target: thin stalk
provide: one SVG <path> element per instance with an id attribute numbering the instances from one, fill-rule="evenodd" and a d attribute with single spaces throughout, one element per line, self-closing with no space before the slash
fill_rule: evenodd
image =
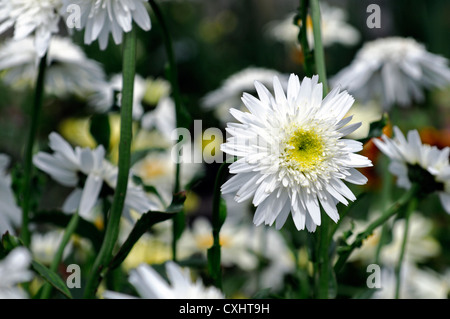
<path id="1" fill-rule="evenodd" d="M 163 14 L 158 4 L 153 0 L 149 0 L 149 3 L 161 27 L 167 56 L 169 65 L 169 80 L 171 84 L 175 104 L 176 122 L 176 127 L 180 127 L 183 122 L 183 118 L 186 112 L 183 107 L 180 92 L 178 80 L 178 72 L 172 43 L 172 39 Z M 185 216 L 182 210 L 173 220 L 173 231 L 172 254 L 172 258 L 175 262 L 177 258 L 177 248 L 178 234 L 179 230 L 183 228 Z M 177 159 L 175 177 L 175 182 L 173 192 L 175 194 L 181 190 L 180 180 L 181 170 L 181 163 Z"/>
<path id="2" fill-rule="evenodd" d="M 117 182 L 110 214 L 106 229 L 105 237 L 102 246 L 93 266 L 89 280 L 86 287 L 85 294 L 85 298 L 93 298 L 102 278 L 101 273 L 104 267 L 108 264 L 112 257 L 112 252 L 118 237 L 120 220 L 122 215 L 128 183 L 130 166 L 132 133 L 132 113 L 134 84 L 136 61 L 136 28 L 132 28 L 132 30 L 124 35 L 123 52 L 123 83 L 121 109 L 121 118 Z"/>
<path id="3" fill-rule="evenodd" d="M 314 44 L 314 51 L 315 61 L 317 72 L 319 76 L 319 80 L 323 85 L 324 97 L 328 92 L 328 88 L 326 72 L 324 53 L 324 50 L 321 37 L 321 26 L 320 13 L 319 0 L 310 0 L 311 12 L 312 22 L 313 26 Z"/>
<path id="4" fill-rule="evenodd" d="M 396 214 L 397 214 L 399 210 L 411 201 L 416 196 L 419 189 L 419 185 L 413 184 L 411 188 L 398 200 L 393 204 L 377 219 L 370 224 L 363 232 L 359 233 L 353 243 L 342 252 L 339 257 L 334 267 L 336 273 L 340 271 L 343 267 L 354 249 L 360 247 L 364 239 L 371 235 L 376 228 L 384 224 L 388 220 Z"/>
<path id="5" fill-rule="evenodd" d="M 214 282 L 215 286 L 222 290 L 222 281 L 221 258 L 220 231 L 222 226 L 225 221 L 226 217 L 222 212 L 220 208 L 221 196 L 221 192 L 220 188 L 225 177 L 228 172 L 229 163 L 225 162 L 220 166 L 216 176 L 213 193 L 212 216 L 212 225 L 213 247 L 212 245 L 213 252 L 208 254 L 208 263 L 212 269 L 210 269 Z"/>
<path id="6" fill-rule="evenodd" d="M 307 20 L 308 12 L 309 0 L 301 0 L 300 7 L 300 17 L 302 25 L 301 26 L 300 31 L 298 36 L 301 47 L 302 52 L 304 59 L 304 67 L 306 76 L 311 77 L 313 74 L 314 57 L 312 55 L 309 46 L 307 35 Z"/>
<path id="7" fill-rule="evenodd" d="M 417 202 L 418 202 L 417 198 L 412 198 L 408 205 L 405 216 L 405 226 L 399 258 L 397 263 L 395 271 L 396 279 L 395 295 L 395 299 L 400 299 L 401 274 L 401 270 L 406 250 L 407 241 L 408 237 L 409 226 L 410 218 L 417 206 Z"/>
<path id="8" fill-rule="evenodd" d="M 29 227 L 29 223 L 31 203 L 31 195 L 33 171 L 33 166 L 32 161 L 34 144 L 37 134 L 39 124 L 40 114 L 42 109 L 45 83 L 45 76 L 47 65 L 47 52 L 41 59 L 39 65 L 33 105 L 30 116 L 31 122 L 30 128 L 25 151 L 24 164 L 24 177 L 22 189 L 23 194 L 22 211 L 22 217 L 21 238 L 25 246 L 29 246 L 31 239 Z"/>
<path id="9" fill-rule="evenodd" d="M 319 275 L 318 298 L 323 299 L 328 299 L 329 295 L 328 291 L 329 287 L 329 242 L 329 218 L 327 214 L 323 214 L 322 218 L 322 222 L 320 228 L 320 233 L 319 256 Z"/>
<path id="10" fill-rule="evenodd" d="M 56 253 L 55 253 L 54 257 L 50 266 L 50 270 L 56 272 L 59 265 L 63 257 L 64 251 L 70 239 L 78 225 L 79 220 L 80 218 L 78 212 L 75 212 L 69 222 L 66 228 L 61 242 Z M 48 282 L 42 291 L 41 299 L 48 299 L 51 293 L 52 287 Z"/>

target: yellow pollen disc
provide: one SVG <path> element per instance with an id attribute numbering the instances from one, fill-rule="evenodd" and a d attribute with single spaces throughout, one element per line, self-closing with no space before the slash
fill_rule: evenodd
<path id="1" fill-rule="evenodd" d="M 324 157 L 323 153 L 324 151 L 324 144 L 322 138 L 315 132 L 311 130 L 297 129 L 287 143 L 290 147 L 287 151 L 287 159 L 296 162 L 296 169 L 301 171 L 305 171 L 309 170 L 313 168 L 318 164 L 323 161 Z"/>

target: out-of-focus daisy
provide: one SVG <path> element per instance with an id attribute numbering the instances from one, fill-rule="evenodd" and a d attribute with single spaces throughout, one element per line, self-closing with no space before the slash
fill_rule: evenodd
<path id="1" fill-rule="evenodd" d="M 49 46 L 47 58 L 47 67 L 45 81 L 45 89 L 47 94 L 51 94 L 60 97 L 66 97 L 72 94 L 80 97 L 84 97 L 94 92 L 96 88 L 104 86 L 106 82 L 104 72 L 100 64 L 94 60 L 88 59 L 82 49 L 76 45 L 68 38 L 63 38 L 54 36 Z M 37 55 L 33 47 L 33 41 L 30 37 L 19 41 L 10 40 L 1 46 L 0 51 L 0 67 L 2 80 L 13 87 L 20 88 L 28 86 L 34 86 L 38 72 Z"/>
<path id="2" fill-rule="evenodd" d="M 411 263 L 406 262 L 402 267 L 401 278 L 401 283 L 399 295 L 400 299 L 447 299 L 450 290 L 449 279 L 449 273 L 442 275 L 430 269 L 421 269 Z M 381 288 L 376 290 L 371 299 L 394 299 L 397 281 L 394 269 L 390 267 L 382 268 L 381 277 Z"/>
<path id="3" fill-rule="evenodd" d="M 150 105 L 157 105 L 160 100 L 164 98 L 169 97 L 171 90 L 171 86 L 170 82 L 162 78 L 158 78 L 148 77 L 146 80 L 146 89 L 145 94 L 143 98 L 144 102 Z"/>
<path id="4" fill-rule="evenodd" d="M 35 232 L 32 234 L 32 238 L 30 250 L 31 250 L 34 260 L 47 265 L 51 264 L 62 240 L 64 234 L 62 230 L 52 230 L 45 233 L 41 233 Z M 65 248 L 63 254 L 63 258 L 66 258 L 71 252 L 73 248 L 72 242 L 69 242 Z"/>
<path id="5" fill-rule="evenodd" d="M 72 213 L 76 211 L 84 218 L 91 220 L 92 218 L 90 212 L 96 204 L 101 191 L 104 186 L 108 186 L 111 193 L 114 190 L 117 179 L 118 168 L 104 159 L 105 152 L 102 146 L 98 146 L 95 150 L 77 147 L 74 150 L 58 133 L 51 133 L 49 137 L 50 141 L 49 146 L 55 152 L 51 154 L 40 152 L 33 157 L 33 161 L 34 165 L 51 176 L 56 181 L 65 186 L 72 187 L 76 187 L 66 200 L 63 206 L 63 212 Z M 130 178 L 125 201 L 125 205 L 124 209 L 131 208 L 143 213 L 156 208 L 156 204 L 149 198 L 141 188 L 133 184 Z M 86 177 L 81 189 L 79 184 Z"/>
<path id="6" fill-rule="evenodd" d="M 355 131 L 349 134 L 346 138 L 358 139 L 362 139 L 367 138 L 369 131 L 371 123 L 379 120 L 382 118 L 383 114 L 382 106 L 374 101 L 370 101 L 364 104 L 358 103 L 354 103 L 352 108 L 348 115 L 353 116 L 352 120 L 347 124 L 350 125 L 357 123 L 361 123 L 361 127 L 360 127 Z"/>
<path id="7" fill-rule="evenodd" d="M 115 44 L 119 44 L 122 42 L 123 32 L 127 33 L 131 31 L 134 22 L 141 28 L 146 31 L 150 30 L 151 26 L 151 21 L 145 4 L 146 0 L 129 0 L 125 1 L 121 0 L 63 0 L 63 12 L 70 12 L 69 6 L 77 5 L 81 10 L 80 25 L 84 32 L 84 43 L 89 45 L 94 41 L 98 39 L 101 51 L 107 48 L 110 34 L 112 34 Z"/>
<path id="8" fill-rule="evenodd" d="M 357 184 L 365 184 L 368 180 L 355 168 L 372 166 L 371 162 L 365 157 L 353 153 L 362 150 L 362 143 L 342 138 L 357 129 L 360 124 L 346 125 L 352 117 L 343 118 L 355 100 L 346 92 L 340 92 L 337 88 L 330 92 L 325 99 L 322 99 L 323 90 L 316 75 L 311 79 L 305 77 L 301 84 L 298 76 L 290 75 L 286 97 L 278 77 L 273 80 L 275 98 L 260 82 L 254 82 L 260 99 L 244 92 L 242 100 L 251 113 L 232 109 L 231 113 L 241 123 L 229 123 L 227 129 L 230 136 L 222 147 L 222 151 L 239 158 L 229 168 L 231 174 L 236 174 L 222 186 L 222 192 L 236 194 L 235 201 L 242 202 L 252 197 L 256 210 L 253 221 L 257 226 L 263 223 L 271 225 L 276 221 L 276 228 L 281 229 L 290 213 L 298 230 L 306 228 L 312 233 L 321 222 L 320 205 L 333 221 L 337 222 L 339 215 L 336 206 L 338 202 L 348 204 L 347 199 L 352 200 L 356 199 L 351 190 L 345 185 L 345 181 Z"/>
<path id="9" fill-rule="evenodd" d="M 8 156 L 4 154 L 0 154 L 0 236 L 7 232 L 7 231 L 11 234 L 15 234 L 15 228 L 20 226 L 22 215 L 21 210 L 17 204 L 13 192 L 11 188 L 11 177 L 6 171 L 7 167 L 9 164 L 10 160 Z"/>
<path id="10" fill-rule="evenodd" d="M 31 254 L 26 248 L 18 247 L 13 250 L 2 260 L 0 260 L 0 299 L 24 299 L 28 298 L 26 292 L 21 289 L 18 284 L 31 281 L 34 275 L 29 269 L 31 261 Z"/>
<path id="11" fill-rule="evenodd" d="M 59 31 L 58 24 L 61 18 L 60 14 L 60 10 L 62 6 L 62 0 L 0 0 L 0 34 L 14 26 L 14 40 L 21 40 L 34 33 L 34 47 L 38 57 L 43 57 L 48 50 L 52 36 Z"/>
<path id="12" fill-rule="evenodd" d="M 189 269 L 184 269 L 171 261 L 166 262 L 166 271 L 169 281 L 169 283 L 163 278 L 152 268 L 146 264 L 142 264 L 130 273 L 129 281 L 136 289 L 140 297 L 144 299 L 223 299 L 224 295 L 215 287 L 205 287 L 200 278 L 193 283 Z M 102 295 L 106 298 L 113 299 L 132 298 L 134 297 L 110 291 L 107 291 Z"/>
<path id="13" fill-rule="evenodd" d="M 256 268 L 258 264 L 258 260 L 256 255 L 252 250 L 252 228 L 246 227 L 242 225 L 231 223 L 226 221 L 222 227 L 220 233 L 221 257 L 222 265 L 227 267 L 236 266 L 244 270 L 252 270 Z M 185 232 L 180 240 L 180 250 L 189 251 L 193 254 L 198 253 L 206 256 L 207 251 L 213 244 L 212 227 L 210 222 L 206 218 L 197 217 L 189 230 Z"/>
<path id="14" fill-rule="evenodd" d="M 437 256 L 440 252 L 440 244 L 431 234 L 433 226 L 432 221 L 417 213 L 411 215 L 408 234 L 408 243 L 406 247 L 404 260 L 413 263 L 418 263 L 423 262 L 430 258 Z M 392 225 L 392 241 L 383 244 L 380 254 L 380 262 L 384 265 L 391 266 L 395 266 L 398 261 L 402 245 L 405 226 L 405 220 L 398 220 Z M 349 261 L 354 261 L 359 260 L 367 264 L 374 262 L 376 253 L 381 239 L 381 228 L 377 228 L 368 238 L 364 240 L 362 246 L 353 252 L 349 257 Z M 355 235 L 364 230 L 374 218 L 375 213 L 372 213 L 368 221 L 363 221 L 355 220 L 353 231 Z"/>
<path id="15" fill-rule="evenodd" d="M 131 169 L 133 174 L 141 178 L 144 184 L 154 186 L 167 204 L 171 202 L 173 189 L 175 182 L 176 163 L 172 160 L 172 156 L 169 150 L 163 150 L 161 151 L 151 151 L 142 159 L 135 163 Z M 193 163 L 187 157 L 186 160 L 181 162 L 180 184 L 184 189 L 191 180 L 202 172 L 203 167 L 201 163 Z"/>
<path id="16" fill-rule="evenodd" d="M 424 100 L 424 89 L 442 88 L 450 85 L 450 71 L 445 58 L 428 52 L 424 46 L 412 38 L 390 37 L 388 38 L 381 38 L 364 44 L 351 64 L 336 74 L 330 81 L 334 87 L 339 85 L 348 90 L 358 100 L 365 102 L 371 99 L 377 99 L 381 101 L 386 109 L 390 109 L 393 105 L 408 106 L 414 101 L 419 102 Z"/>
<path id="17" fill-rule="evenodd" d="M 236 108 L 241 109 L 241 95 L 243 91 L 250 92 L 250 93 L 255 92 L 254 81 L 258 81 L 264 85 L 268 85 L 273 82 L 273 77 L 278 76 L 284 88 L 287 88 L 287 76 L 284 75 L 277 71 L 270 69 L 254 67 L 249 67 L 230 76 L 224 81 L 221 87 L 205 95 L 201 102 L 205 109 L 214 109 L 217 117 L 224 124 L 234 119 L 229 113 L 231 108 Z"/>
<path id="18" fill-rule="evenodd" d="M 373 139 L 373 141 L 380 150 L 392 160 L 389 166 L 389 171 L 397 177 L 397 185 L 402 188 L 409 189 L 413 183 L 419 184 L 422 191 L 426 193 L 437 192 L 444 209 L 450 214 L 450 162 L 449 164 L 450 146 L 440 150 L 436 147 L 425 144 L 422 144 L 418 130 L 413 130 L 409 131 L 406 138 L 398 127 L 394 127 L 394 137 L 392 140 L 383 134 L 382 139 Z"/>
<path id="19" fill-rule="evenodd" d="M 156 129 L 168 140 L 171 140 L 172 134 L 176 127 L 175 104 L 173 100 L 169 97 L 165 97 L 160 99 L 155 109 L 144 114 L 142 118 L 141 124 L 143 128 L 147 130 Z"/>
<path id="20" fill-rule="evenodd" d="M 360 35 L 359 31 L 347 22 L 347 13 L 344 9 L 326 4 L 322 2 L 320 5 L 321 15 L 321 27 L 322 41 L 324 46 L 330 46 L 337 43 L 348 46 L 356 45 L 360 39 Z M 299 28 L 294 23 L 294 14 L 289 14 L 286 18 L 280 21 L 272 21 L 267 27 L 269 35 L 276 40 L 291 45 L 298 45 Z M 306 22 L 308 43 L 310 47 L 314 46 L 312 23 L 311 17 L 308 14 Z"/>

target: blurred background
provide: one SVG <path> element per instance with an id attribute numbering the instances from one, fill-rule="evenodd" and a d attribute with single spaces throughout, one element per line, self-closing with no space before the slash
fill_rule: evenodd
<path id="1" fill-rule="evenodd" d="M 274 70 L 282 74 L 297 73 L 301 79 L 304 75 L 303 56 L 295 38 L 299 29 L 293 25 L 293 15 L 297 13 L 300 1 L 288 0 L 196 0 L 174 1 L 159 1 L 172 36 L 179 75 L 178 79 L 184 104 L 193 119 L 203 119 L 203 129 L 214 127 L 224 129 L 225 124 L 213 108 L 204 107 L 203 100 L 207 94 L 221 88 L 227 78 L 250 67 Z M 325 55 L 328 77 L 332 76 L 351 62 L 364 43 L 377 38 L 390 36 L 411 37 L 424 44 L 428 51 L 449 58 L 450 2 L 446 0 L 369 0 L 324 0 L 329 6 L 341 8 L 345 14 L 345 21 L 358 35 L 354 41 L 333 41 L 325 45 Z M 13 162 L 20 162 L 29 126 L 28 114 L 33 96 L 31 87 L 18 89 L 0 81 L 0 152 L 11 156 Z M 427 92 L 425 101 L 403 110 L 398 125 L 405 130 L 416 128 L 420 131 L 424 142 L 441 147 L 450 146 L 450 88 Z M 58 131 L 66 137 L 71 133 L 62 125 L 69 119 L 86 118 L 93 114 L 86 96 L 67 96 L 63 98 L 47 94 L 44 104 L 36 149 L 46 149 L 49 132 Z M 137 74 L 144 78 L 167 80 L 166 71 L 167 59 L 160 27 L 152 14 L 152 28 L 150 32 L 138 31 Z M 440 271 L 446 269 L 450 262 L 450 219 L 439 211 L 439 202 L 434 197 L 424 204 L 433 220 L 434 235 L 443 250 L 427 262 L 427 266 Z M 219 164 L 204 164 L 204 176 L 192 185 L 191 189 L 195 196 L 188 210 L 188 216 L 210 216 L 211 191 Z M 121 72 L 121 47 L 113 45 L 112 40 L 105 51 L 99 50 L 97 43 L 87 46 L 83 44 L 83 34 L 75 31 L 72 37 L 73 41 L 82 48 L 87 57 L 100 63 L 108 78 Z M 376 181 L 378 171 L 368 172 L 374 179 L 367 187 L 372 192 L 359 205 L 356 215 L 365 216 L 371 203 L 382 193 Z M 48 188 L 43 190 L 44 198 L 39 205 L 44 208 L 57 205 L 65 198 L 58 196 L 66 191 L 48 181 Z M 381 9 L 381 28 L 369 28 L 366 23 L 368 16 L 367 8 L 369 4 L 378 4 Z M 365 276 L 364 269 L 356 267 L 340 278 L 349 286 Z M 158 101 L 146 100 L 143 104 L 146 111 L 154 110 Z M 6 32 L 0 39 L 1 43 L 12 36 Z M 285 32 L 275 32 L 284 21 Z M 301 233 L 298 240 L 299 246 L 306 240 Z M 353 292 L 342 288 L 341 297 Z M 291 278 L 289 282 L 294 286 L 299 282 Z"/>

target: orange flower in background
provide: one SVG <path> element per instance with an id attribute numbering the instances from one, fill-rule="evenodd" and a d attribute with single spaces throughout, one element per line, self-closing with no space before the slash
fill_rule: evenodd
<path id="1" fill-rule="evenodd" d="M 440 149 L 441 149 L 445 147 L 450 146 L 450 128 L 446 128 L 439 130 L 433 127 L 426 127 L 419 130 L 419 134 L 423 143 L 438 147 Z"/>

